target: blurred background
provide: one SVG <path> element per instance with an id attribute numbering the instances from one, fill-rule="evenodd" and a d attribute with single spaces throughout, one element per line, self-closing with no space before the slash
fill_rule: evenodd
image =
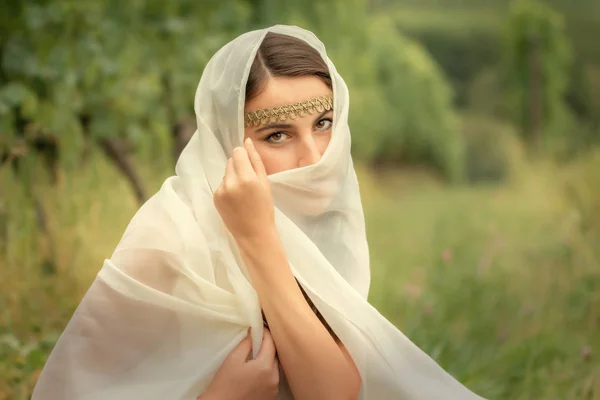
<path id="1" fill-rule="evenodd" d="M 106 257 L 110 256 L 133 214 L 173 171 L 175 159 L 194 130 L 193 96 L 204 66 L 215 51 L 238 34 L 277 23 L 298 25 L 314 31 L 327 46 L 328 52 L 350 88 L 353 152 L 360 180 L 372 260 L 373 277 L 370 302 L 441 365 L 479 394 L 491 399 L 600 399 L 600 98 L 600 1 L 594 0 L 312 0 L 289 2 L 274 0 L 128 0 L 2 0 L 0 18 L 0 399 L 27 399 L 50 351 Z"/>

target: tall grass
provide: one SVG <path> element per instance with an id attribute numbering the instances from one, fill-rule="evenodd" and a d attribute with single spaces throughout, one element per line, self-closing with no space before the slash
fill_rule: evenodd
<path id="1" fill-rule="evenodd" d="M 476 189 L 406 190 L 387 199 L 380 199 L 368 205 L 369 234 L 373 259 L 373 283 L 372 302 L 414 341 L 475 390 L 491 399 L 581 399 L 600 398 L 600 368 L 595 367 L 593 351 L 600 345 L 600 278 L 599 247 L 582 236 L 574 211 L 564 202 L 554 174 L 525 176 L 513 187 Z"/>
<path id="2" fill-rule="evenodd" d="M 581 220 L 594 190 L 600 200 L 600 187 L 590 187 L 585 180 L 565 194 L 564 179 L 582 176 L 575 170 L 559 170 L 551 164 L 521 171 L 518 178 L 501 187 L 445 187 L 423 175 L 396 173 L 381 174 L 359 167 L 372 261 L 373 277 L 370 302 L 448 370 L 480 394 L 491 399 L 600 399 L 600 365 L 597 360 L 600 344 L 600 244 Z M 47 211 L 51 242 L 40 234 L 33 209 L 22 188 L 7 169 L 0 170 L 0 182 L 4 195 L 0 209 L 7 217 L 7 240 L 0 256 L 0 399 L 27 399 L 50 350 L 105 258 L 109 256 L 137 207 L 127 185 L 101 157 L 95 156 L 93 166 L 66 174 L 57 188 L 40 183 L 36 190 Z M 152 190 L 156 190 L 168 172 L 144 174 Z M 573 192 L 585 194 L 587 201 L 574 202 Z M 44 261 L 50 253 L 57 261 L 54 267 Z"/>

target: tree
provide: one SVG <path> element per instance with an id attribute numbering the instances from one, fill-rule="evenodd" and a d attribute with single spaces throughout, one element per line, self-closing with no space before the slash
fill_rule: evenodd
<path id="1" fill-rule="evenodd" d="M 511 5 L 509 21 L 506 26 L 505 45 L 505 69 L 514 117 L 520 127 L 525 138 L 534 149 L 538 149 L 544 140 L 563 131 L 568 112 L 564 99 L 568 85 L 571 53 L 561 15 L 538 0 L 515 0 Z"/>

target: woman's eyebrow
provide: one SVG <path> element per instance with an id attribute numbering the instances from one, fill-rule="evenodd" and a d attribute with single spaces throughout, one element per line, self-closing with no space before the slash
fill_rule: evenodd
<path id="1" fill-rule="evenodd" d="M 333 112 L 333 110 L 326 110 L 324 111 L 315 118 L 315 122 L 316 122 L 322 118 L 326 115 L 331 112 Z"/>
<path id="2" fill-rule="evenodd" d="M 260 132 L 271 129 L 287 129 L 292 128 L 292 125 L 290 124 L 270 124 L 256 130 L 256 132 Z"/>

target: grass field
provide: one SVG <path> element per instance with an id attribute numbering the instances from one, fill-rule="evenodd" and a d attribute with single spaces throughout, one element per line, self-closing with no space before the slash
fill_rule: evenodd
<path id="1" fill-rule="evenodd" d="M 600 364 L 597 360 L 600 347 L 600 247 L 596 230 L 587 227 L 591 200 L 585 196 L 578 209 L 565 193 L 565 179 L 580 174 L 546 165 L 528 169 L 502 187 L 446 187 L 421 174 L 392 172 L 380 174 L 360 167 L 359 172 L 371 251 L 373 276 L 370 301 L 413 340 L 471 388 L 489 399 L 600 399 Z M 40 188 L 38 192 L 50 214 L 48 224 L 54 243 L 42 238 L 35 226 L 35 215 L 20 187 L 5 169 L 0 171 L 0 186 L 7 195 L 0 205 L 0 214 L 8 215 L 7 240 L 0 256 L 0 399 L 27 399 L 46 357 L 105 258 L 109 256 L 137 207 L 124 181 L 99 158 L 96 167 L 65 176 L 58 189 Z M 159 187 L 164 175 L 147 171 L 145 176 L 153 190 Z M 43 256 L 52 250 L 58 262 L 55 269 L 43 263 Z M 600 191 L 583 185 L 583 192 Z"/>

